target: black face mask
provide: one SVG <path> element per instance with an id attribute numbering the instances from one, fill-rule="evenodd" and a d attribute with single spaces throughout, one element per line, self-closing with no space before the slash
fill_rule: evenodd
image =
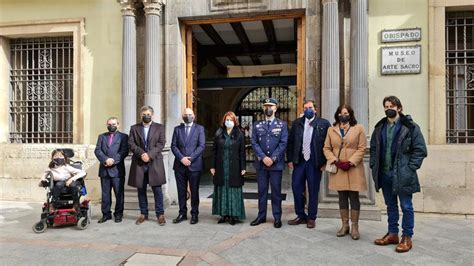
<path id="1" fill-rule="evenodd" d="M 387 109 L 386 111 L 385 109 L 385 113 L 388 118 L 395 118 L 397 116 L 398 112 L 396 110 L 392 109 Z"/>
<path id="2" fill-rule="evenodd" d="M 142 116 L 142 121 L 145 123 L 150 123 L 152 121 L 152 117 L 147 115 L 143 115 L 145 116 Z"/>
<path id="3" fill-rule="evenodd" d="M 185 115 L 183 117 L 183 121 L 187 124 L 192 123 L 194 121 L 194 117 L 193 116 L 189 116 Z"/>
<path id="4" fill-rule="evenodd" d="M 107 128 L 110 133 L 112 133 L 116 131 L 117 129 L 117 127 L 112 125 L 108 125 Z"/>
<path id="5" fill-rule="evenodd" d="M 53 161 L 55 164 L 55 165 L 60 166 L 64 164 L 65 164 L 65 159 L 63 158 L 54 158 Z"/>
<path id="6" fill-rule="evenodd" d="M 266 108 L 264 112 L 267 117 L 271 117 L 273 115 L 274 111 L 274 110 L 270 108 Z"/>
<path id="7" fill-rule="evenodd" d="M 341 123 L 346 123 L 350 121 L 350 115 L 340 115 L 338 116 Z"/>

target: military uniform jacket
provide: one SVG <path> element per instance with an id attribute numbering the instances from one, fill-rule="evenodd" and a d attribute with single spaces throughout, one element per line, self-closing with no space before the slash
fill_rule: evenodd
<path id="1" fill-rule="evenodd" d="M 268 126 L 266 120 L 260 120 L 254 123 L 252 133 L 251 143 L 256 156 L 255 165 L 255 169 L 276 170 L 283 170 L 285 166 L 285 151 L 287 146 L 288 136 L 288 128 L 286 122 L 274 117 L 274 119 Z M 273 164 L 271 167 L 267 167 L 262 161 L 265 157 L 269 157 L 273 160 Z"/>

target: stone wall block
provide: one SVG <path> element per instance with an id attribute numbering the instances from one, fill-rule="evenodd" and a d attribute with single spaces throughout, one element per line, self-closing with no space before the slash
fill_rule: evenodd
<path id="1" fill-rule="evenodd" d="M 465 188 L 466 186 L 466 171 L 464 162 L 457 162 L 441 163 L 431 158 L 427 158 L 423 164 L 422 171 L 421 168 L 418 172 L 420 179 L 420 184 L 424 187 L 442 187 Z"/>
<path id="2" fill-rule="evenodd" d="M 473 200 L 474 190 L 469 189 L 449 188 L 423 188 L 424 200 L 424 211 L 427 212 L 442 213 L 465 214 L 474 214 L 474 204 Z"/>
<path id="3" fill-rule="evenodd" d="M 465 166 L 466 188 L 474 191 L 474 163 L 470 162 L 472 163 L 466 163 Z"/>

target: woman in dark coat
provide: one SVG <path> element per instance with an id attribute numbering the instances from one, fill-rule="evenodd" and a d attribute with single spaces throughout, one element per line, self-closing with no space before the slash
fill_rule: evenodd
<path id="1" fill-rule="evenodd" d="M 214 189 L 212 207 L 212 214 L 221 216 L 219 223 L 223 223 L 227 221 L 232 225 L 239 222 L 245 218 L 245 213 L 242 187 L 244 183 L 245 167 L 246 162 L 245 153 L 244 136 L 238 126 L 237 118 L 233 112 L 227 112 L 224 116 L 220 127 L 217 131 L 214 140 L 212 157 L 212 165 L 210 170 L 213 177 Z"/>

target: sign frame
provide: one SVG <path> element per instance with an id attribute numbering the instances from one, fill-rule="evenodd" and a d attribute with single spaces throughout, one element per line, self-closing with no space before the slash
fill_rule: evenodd
<path id="1" fill-rule="evenodd" d="M 393 29 L 385 29 L 381 31 L 381 43 L 389 43 L 404 42 L 408 42 L 421 41 L 422 37 L 422 32 L 421 28 L 416 27 L 416 28 Z M 409 38 L 384 38 L 384 34 L 387 33 L 394 33 L 409 32 L 411 31 L 418 31 L 419 33 L 419 37 Z"/>
<path id="2" fill-rule="evenodd" d="M 421 44 L 417 44 L 415 45 L 410 45 L 390 46 L 385 46 L 381 47 L 380 52 L 380 74 L 385 76 L 386 75 L 394 75 L 415 74 L 421 74 L 422 72 L 422 46 Z M 415 48 L 419 49 L 419 71 L 409 71 L 397 70 L 388 72 L 384 72 L 383 68 L 384 64 L 384 58 L 383 56 L 384 50 L 400 49 L 404 49 L 405 48 Z"/>

